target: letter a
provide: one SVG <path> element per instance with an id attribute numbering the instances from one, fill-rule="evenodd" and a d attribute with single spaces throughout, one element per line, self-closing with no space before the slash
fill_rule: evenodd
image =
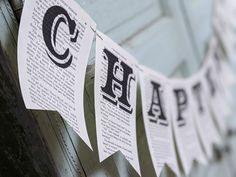
<path id="1" fill-rule="evenodd" d="M 152 81 L 151 82 L 151 83 L 153 87 L 152 100 L 150 108 L 148 112 L 148 115 L 152 117 L 154 117 L 154 119 L 150 119 L 150 122 L 155 123 L 159 122 L 161 125 L 168 126 L 168 122 L 163 112 L 163 110 L 161 102 L 160 91 L 160 86 L 161 88 L 160 84 L 156 83 Z"/>

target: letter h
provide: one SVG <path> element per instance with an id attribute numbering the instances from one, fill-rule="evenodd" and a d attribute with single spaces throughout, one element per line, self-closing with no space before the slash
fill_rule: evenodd
<path id="1" fill-rule="evenodd" d="M 104 49 L 104 59 L 106 59 L 108 63 L 108 67 L 106 84 L 103 88 L 102 86 L 101 88 L 104 93 L 102 97 L 111 103 L 115 105 L 119 104 L 119 107 L 128 113 L 131 114 L 133 110 L 129 102 L 130 97 L 131 81 L 135 81 L 135 78 L 133 73 L 133 69 L 126 64 L 122 61 L 121 61 L 112 53 L 106 49 Z"/>

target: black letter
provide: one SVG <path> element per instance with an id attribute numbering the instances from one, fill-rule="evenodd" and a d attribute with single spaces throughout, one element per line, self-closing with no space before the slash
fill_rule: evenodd
<path id="1" fill-rule="evenodd" d="M 152 80 L 151 83 L 153 87 L 152 100 L 151 104 L 150 109 L 148 112 L 148 115 L 153 117 L 156 119 L 150 119 L 150 122 L 157 123 L 158 119 L 159 120 L 161 125 L 168 126 L 168 123 L 166 118 L 163 112 L 162 103 L 161 105 L 160 88 L 160 84 L 153 82 Z"/>
<path id="2" fill-rule="evenodd" d="M 185 125 L 186 123 L 183 117 L 182 118 L 182 113 L 187 107 L 187 95 L 185 90 L 183 89 L 178 89 L 174 90 L 174 92 L 176 97 L 177 105 L 178 113 L 178 117 L 177 122 L 178 120 L 178 126 L 181 127 Z"/>
<path id="3" fill-rule="evenodd" d="M 43 29 L 43 37 L 46 45 L 49 51 L 50 52 L 47 51 L 48 56 L 52 61 L 54 63 L 58 66 L 62 68 L 66 68 L 70 66 L 72 62 L 73 57 L 70 53 L 69 49 L 67 48 L 63 54 L 58 53 L 55 48 L 56 46 L 56 38 L 58 29 L 61 23 L 65 23 L 69 28 L 70 36 L 71 34 L 70 41 L 74 43 L 77 41 L 77 40 L 79 32 L 80 31 L 76 30 L 76 25 L 74 20 L 72 20 L 65 9 L 59 6 L 52 6 L 47 10 L 43 20 L 42 31 Z"/>
<path id="4" fill-rule="evenodd" d="M 134 77 L 132 68 L 128 66 L 128 65 L 121 61 L 114 55 L 109 51 L 106 49 L 104 49 L 104 57 L 108 62 L 108 67 L 107 78 L 105 87 L 102 87 L 102 91 L 106 93 L 102 97 L 115 105 L 119 102 L 119 104 L 120 108 L 127 112 L 131 114 L 133 110 L 128 100 L 130 97 L 130 85 L 132 80 L 135 80 L 135 77 Z M 114 91 L 118 91 L 120 93 L 118 93 Z"/>
<path id="5" fill-rule="evenodd" d="M 194 96 L 195 96 L 196 101 L 197 99 L 198 105 L 198 111 L 202 114 L 204 111 L 202 103 L 201 93 L 202 89 L 202 86 L 200 82 L 199 82 L 192 87 Z"/>
<path id="6" fill-rule="evenodd" d="M 216 91 L 216 85 L 213 79 L 211 73 L 212 75 L 212 71 L 211 68 L 208 68 L 207 72 L 206 73 L 206 80 L 208 84 L 210 90 L 211 96 L 214 96 Z"/>

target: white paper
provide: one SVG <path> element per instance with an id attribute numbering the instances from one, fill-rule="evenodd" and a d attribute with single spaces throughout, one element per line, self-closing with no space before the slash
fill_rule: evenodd
<path id="1" fill-rule="evenodd" d="M 173 121 L 174 134 L 180 158 L 185 174 L 188 175 L 191 169 L 193 161 L 194 160 L 198 161 L 199 163 L 206 164 L 206 159 L 202 150 L 200 142 L 198 138 L 196 129 L 194 124 L 194 120 L 192 114 L 191 115 L 192 111 L 193 108 L 191 107 L 188 92 L 187 93 L 188 83 L 184 80 L 170 80 L 171 84 L 169 88 L 169 106 L 172 110 L 171 111 L 172 123 Z"/>
<path id="2" fill-rule="evenodd" d="M 211 45 L 213 51 L 212 52 L 211 58 L 214 65 L 214 70 L 216 74 L 217 79 L 215 80 L 217 81 L 222 93 L 226 100 L 225 100 L 228 106 L 226 107 L 228 107 L 232 106 L 234 101 L 233 99 L 232 90 L 231 90 L 235 83 L 235 75 L 232 70 L 233 69 L 229 66 L 229 62 L 223 52 L 219 45 L 216 44 L 218 44 L 216 40 L 215 43 L 216 41 L 215 45 Z"/>
<path id="3" fill-rule="evenodd" d="M 235 76 L 232 70 L 229 66 L 229 62 L 226 57 L 220 46 L 219 41 L 215 38 L 213 38 L 210 43 L 209 50 L 206 58 L 206 62 L 202 70 L 205 74 L 206 91 L 207 95 L 210 99 L 210 104 L 213 111 L 214 115 L 217 120 L 222 133 L 225 134 L 227 130 L 226 123 L 227 118 L 232 114 L 232 110 L 231 106 L 232 106 L 234 101 L 233 98 L 232 91 L 232 87 L 235 83 Z"/>
<path id="4" fill-rule="evenodd" d="M 236 53 L 235 47 L 236 41 L 236 37 L 235 33 L 236 25 L 235 19 L 236 17 L 235 12 L 236 8 L 236 4 L 235 0 L 226 0 L 222 1 L 220 0 L 216 2 L 215 8 L 214 19 L 213 21 L 215 29 L 224 46 L 228 56 L 229 56 L 229 59 L 235 64 L 236 62 L 235 57 L 234 57 Z"/>
<path id="5" fill-rule="evenodd" d="M 168 108 L 166 103 L 168 98 L 167 90 L 168 84 L 165 78 L 151 70 L 142 66 L 140 70 L 140 82 L 142 102 L 142 107 L 143 117 L 145 128 L 148 144 L 149 149 L 154 166 L 156 174 L 159 177 L 162 169 L 165 164 L 166 164 L 175 172 L 178 177 L 180 175 L 179 170 L 176 158 L 176 154 L 175 152 L 173 136 L 172 127 L 170 116 L 170 111 Z"/>
<path id="6" fill-rule="evenodd" d="M 222 83 L 223 81 L 223 86 L 230 89 L 236 82 L 235 74 L 230 65 L 230 63 L 225 60 L 221 60 L 220 63 L 221 68 L 220 73 Z"/>
<path id="7" fill-rule="evenodd" d="M 58 111 L 61 115 L 84 141 L 92 149 L 87 132 L 84 116 L 83 98 L 85 74 L 87 62 L 94 34 L 90 27 L 95 29 L 96 25 L 93 21 L 74 0 L 57 0 L 53 1 L 31 0 L 26 0 L 24 4 L 19 33 L 18 46 L 18 62 L 19 78 L 23 97 L 25 104 L 28 109 L 50 110 Z"/>
<path id="8" fill-rule="evenodd" d="M 221 47 L 218 39 L 214 37 L 213 37 L 210 42 L 208 57 L 210 54 L 210 56 L 213 61 L 214 66 L 217 73 L 220 77 L 221 81 L 223 81 L 222 85 L 227 88 L 233 86 L 236 82 L 235 74 L 232 69 L 230 65 L 230 61 L 228 59 L 226 55 L 223 51 L 222 47 Z"/>
<path id="9" fill-rule="evenodd" d="M 117 151 L 121 151 L 137 172 L 140 174 L 139 160 L 138 157 L 136 135 L 136 94 L 138 74 L 137 63 L 135 59 L 117 44 L 100 32 L 97 32 L 96 45 L 95 75 L 95 104 L 96 124 L 99 159 L 102 161 Z"/>
<path id="10" fill-rule="evenodd" d="M 213 71 L 212 72 L 211 77 L 215 80 L 212 82 L 214 82 L 218 91 L 218 95 L 220 95 L 220 103 L 215 103 L 218 104 L 216 105 L 221 104 L 221 106 L 215 106 L 217 107 L 221 107 L 221 110 L 225 111 L 224 112 L 224 116 L 226 117 L 232 114 L 232 107 L 234 103 L 232 89 L 235 83 L 235 75 L 229 65 L 230 63 L 219 42 L 217 38 L 213 37 L 210 42 L 209 49 L 206 57 L 206 61 L 205 64 L 201 70 L 206 73 L 207 67 L 210 65 L 212 69 L 209 69 Z M 208 96 L 210 96 L 209 91 L 207 95 Z"/>
<path id="11" fill-rule="evenodd" d="M 204 77 L 202 72 L 199 72 L 191 78 L 189 82 L 190 82 L 188 90 L 189 99 L 192 110 L 191 112 L 194 119 L 195 125 L 203 146 L 205 150 L 207 157 L 209 160 L 213 158 L 213 144 L 220 144 L 221 142 L 220 136 L 218 131 L 214 122 L 214 120 L 209 110 L 209 105 L 208 107 L 206 100 L 205 102 L 206 95 L 205 95 L 203 81 Z"/>
<path id="12" fill-rule="evenodd" d="M 230 108 L 230 112 L 231 114 L 233 110 L 232 110 L 235 103 L 233 91 L 234 91 L 235 81 L 235 74 L 227 61 L 220 61 L 221 69 L 219 72 L 219 80 L 222 87 L 222 91 L 225 96 L 227 104 Z"/>
<path id="13" fill-rule="evenodd" d="M 231 27 L 235 27 L 236 25 L 235 19 L 236 15 L 235 12 L 236 8 L 236 4 L 235 0 L 218 0 L 216 3 L 215 8 L 216 6 L 216 13 L 217 17 L 221 17 L 223 21 L 224 20 L 227 24 L 232 24 L 233 26 Z M 218 14 L 219 13 L 221 14 Z"/>
<path id="14" fill-rule="evenodd" d="M 219 77 L 216 72 L 214 63 L 212 58 L 207 58 L 206 64 L 204 66 L 203 71 L 204 75 L 203 84 L 204 91 L 206 95 L 206 101 L 208 101 L 208 104 L 211 109 L 211 113 L 212 112 L 215 119 L 222 134 L 226 134 L 227 130 L 226 121 L 226 117 L 229 115 L 230 111 L 228 103 L 227 105 L 227 100 L 220 87 L 218 77 Z"/>

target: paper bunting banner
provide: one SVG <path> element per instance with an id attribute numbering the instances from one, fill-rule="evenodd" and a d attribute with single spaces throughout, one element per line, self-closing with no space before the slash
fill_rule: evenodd
<path id="1" fill-rule="evenodd" d="M 176 140 L 177 147 L 181 161 L 185 174 L 188 175 L 190 171 L 192 166 L 193 160 L 197 160 L 199 162 L 203 164 L 206 164 L 206 159 L 202 150 L 200 142 L 198 138 L 194 123 L 194 120 L 191 113 L 192 113 L 192 109 L 189 98 L 190 100 L 187 90 L 188 86 L 189 88 L 189 83 L 184 80 L 170 80 L 171 84 L 169 88 L 169 106 L 172 110 L 171 111 L 172 120 L 173 124 L 175 140 Z"/>
<path id="2" fill-rule="evenodd" d="M 165 78 L 151 70 L 142 66 L 140 69 L 140 82 L 142 101 L 142 108 L 144 124 L 145 129 L 148 143 L 148 145 L 152 160 L 157 176 L 159 177 L 162 169 L 165 164 L 166 164 L 175 172 L 178 177 L 180 173 L 177 162 L 176 157 L 173 138 L 172 127 L 170 116 L 170 111 L 167 106 L 167 102 L 168 98 L 167 89 L 165 89 L 169 86 Z"/>
<path id="3" fill-rule="evenodd" d="M 136 94 L 138 74 L 137 61 L 123 49 L 106 36 L 100 32 L 97 32 L 96 43 L 95 79 L 95 103 L 96 125 L 98 149 L 100 161 L 102 161 L 117 151 L 121 151 L 137 172 L 140 174 L 140 170 L 138 157 L 136 135 Z"/>
<path id="4" fill-rule="evenodd" d="M 56 0 L 52 1 L 30 0 L 25 0 L 19 32 L 18 46 L 18 65 L 20 85 L 25 104 L 28 109 L 49 110 L 58 111 L 61 115 L 90 148 L 92 149 L 87 132 L 84 116 L 83 96 L 84 86 L 85 72 L 88 58 L 94 34 L 90 27 L 96 29 L 96 24 L 83 10 L 74 0 Z"/>
<path id="5" fill-rule="evenodd" d="M 138 64 L 135 58 L 101 32 L 96 32 L 95 80 L 94 87 L 97 142 L 98 146 L 99 160 L 102 161 L 119 151 L 123 154 L 140 176 L 140 169 L 136 133 L 136 93 L 139 74 L 141 90 L 143 119 L 149 149 L 156 174 L 159 176 L 165 163 L 179 176 L 180 172 L 176 157 L 175 142 L 185 175 L 189 174 L 194 159 L 203 164 L 213 157 L 212 145 L 221 143 L 220 134 L 226 134 L 228 130 L 226 121 L 232 112 L 231 108 L 233 103 L 232 95 L 230 89 L 236 82 L 235 76 L 226 60 L 227 56 L 232 57 L 234 52 L 234 45 L 236 36 L 232 30 L 236 25 L 233 14 L 236 4 L 231 0 L 227 0 L 225 4 L 216 7 L 216 16 L 214 24 L 219 37 L 211 40 L 205 62 L 200 71 L 191 78 L 182 80 L 168 79 L 152 70 Z M 74 0 L 56 0 L 52 1 L 32 0 L 25 0 L 19 32 L 18 46 L 18 65 L 20 85 L 25 104 L 27 109 L 57 111 L 83 140 L 92 150 L 87 130 L 84 114 L 84 82 L 87 63 L 96 28 L 96 24 Z M 225 45 L 227 54 L 225 54 L 221 46 L 221 42 Z M 226 7 L 230 8 L 229 12 L 223 12 Z M 217 132 L 216 124 L 221 132 Z M 205 150 L 206 158 L 203 149 Z"/>

